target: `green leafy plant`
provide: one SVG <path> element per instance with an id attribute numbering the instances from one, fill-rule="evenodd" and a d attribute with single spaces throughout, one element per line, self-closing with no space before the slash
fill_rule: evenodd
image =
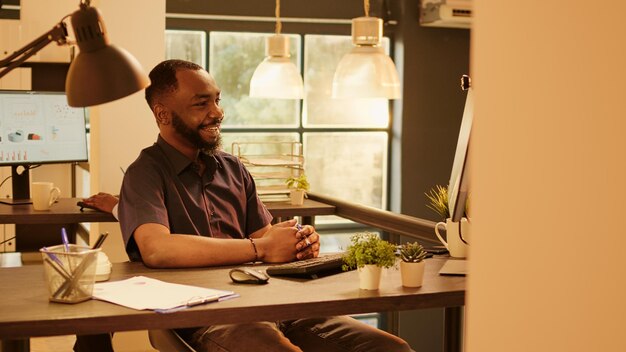
<path id="1" fill-rule="evenodd" d="M 449 209 L 448 204 L 448 187 L 446 186 L 437 185 L 425 194 L 429 202 L 427 205 L 428 208 L 434 211 L 444 220 L 450 217 Z"/>
<path id="2" fill-rule="evenodd" d="M 310 187 L 310 185 L 305 174 L 303 173 L 296 177 L 292 176 L 287 179 L 286 180 L 287 187 L 292 189 L 308 191 Z"/>
<path id="3" fill-rule="evenodd" d="M 422 245 L 417 242 L 412 243 L 408 242 L 400 245 L 400 257 L 402 261 L 407 262 L 418 263 L 425 259 L 427 253 L 424 249 Z"/>
<path id="4" fill-rule="evenodd" d="M 354 234 L 351 238 L 351 243 L 347 250 L 343 258 L 344 262 L 343 271 L 356 268 L 360 268 L 368 264 L 375 265 L 380 267 L 387 268 L 394 266 L 396 258 L 395 254 L 396 246 L 380 238 L 377 234 L 368 232 Z"/>

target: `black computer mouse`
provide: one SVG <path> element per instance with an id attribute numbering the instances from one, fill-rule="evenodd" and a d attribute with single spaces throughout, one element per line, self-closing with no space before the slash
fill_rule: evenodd
<path id="1" fill-rule="evenodd" d="M 269 281 L 269 276 L 263 272 L 253 269 L 244 267 L 232 269 L 229 273 L 231 280 L 236 283 L 255 284 L 265 284 Z"/>

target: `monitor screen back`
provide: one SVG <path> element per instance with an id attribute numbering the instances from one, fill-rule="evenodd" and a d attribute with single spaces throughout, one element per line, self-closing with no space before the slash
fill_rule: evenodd
<path id="1" fill-rule="evenodd" d="M 449 199 L 448 204 L 452 221 L 457 222 L 465 215 L 466 204 L 469 192 L 469 172 L 467 172 L 469 165 L 467 156 L 468 152 L 473 116 L 474 111 L 473 104 L 473 93 L 471 88 L 467 88 L 467 93 L 465 106 L 458 139 L 456 151 L 451 174 L 448 191 Z"/>

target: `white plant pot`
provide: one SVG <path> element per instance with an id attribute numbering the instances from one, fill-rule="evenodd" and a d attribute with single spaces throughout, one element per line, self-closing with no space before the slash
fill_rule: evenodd
<path id="1" fill-rule="evenodd" d="M 290 200 L 292 205 L 303 205 L 304 201 L 305 191 L 303 190 L 291 190 L 290 193 Z"/>
<path id="2" fill-rule="evenodd" d="M 400 264 L 401 275 L 402 281 L 402 285 L 406 287 L 421 287 L 423 282 L 424 271 L 425 265 L 425 260 L 418 263 L 407 262 L 401 261 Z"/>
<path id="3" fill-rule="evenodd" d="M 378 290 L 380 285 L 381 276 L 382 268 L 375 265 L 365 265 L 364 267 L 358 268 L 359 278 L 359 288 L 366 290 Z"/>

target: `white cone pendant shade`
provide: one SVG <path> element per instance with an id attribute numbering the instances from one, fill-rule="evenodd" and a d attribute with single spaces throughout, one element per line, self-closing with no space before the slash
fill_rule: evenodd
<path id="1" fill-rule="evenodd" d="M 250 97 L 284 99 L 301 99 L 303 96 L 303 82 L 298 69 L 294 63 L 292 63 L 289 57 L 289 39 L 281 35 L 272 35 L 266 39 L 266 58 L 259 65 L 256 69 L 250 82 Z"/>
<path id="2" fill-rule="evenodd" d="M 337 68 L 333 81 L 333 98 L 380 98 L 395 99 L 400 98 L 400 87 L 398 75 L 395 66 L 390 58 L 384 52 L 382 47 L 364 47 L 354 47 L 351 51 L 342 58 Z"/>
<path id="3" fill-rule="evenodd" d="M 341 59 L 334 76 L 332 88 L 332 98 L 378 98 L 397 99 L 401 98 L 400 82 L 397 70 L 393 62 L 380 45 L 382 32 L 382 20 L 374 17 L 362 17 L 353 19 L 352 32 L 354 48 Z"/>
<path id="4" fill-rule="evenodd" d="M 303 98 L 303 83 L 297 68 L 288 58 L 274 57 L 267 57 L 256 69 L 250 83 L 250 97 L 268 98 L 299 99 Z"/>

